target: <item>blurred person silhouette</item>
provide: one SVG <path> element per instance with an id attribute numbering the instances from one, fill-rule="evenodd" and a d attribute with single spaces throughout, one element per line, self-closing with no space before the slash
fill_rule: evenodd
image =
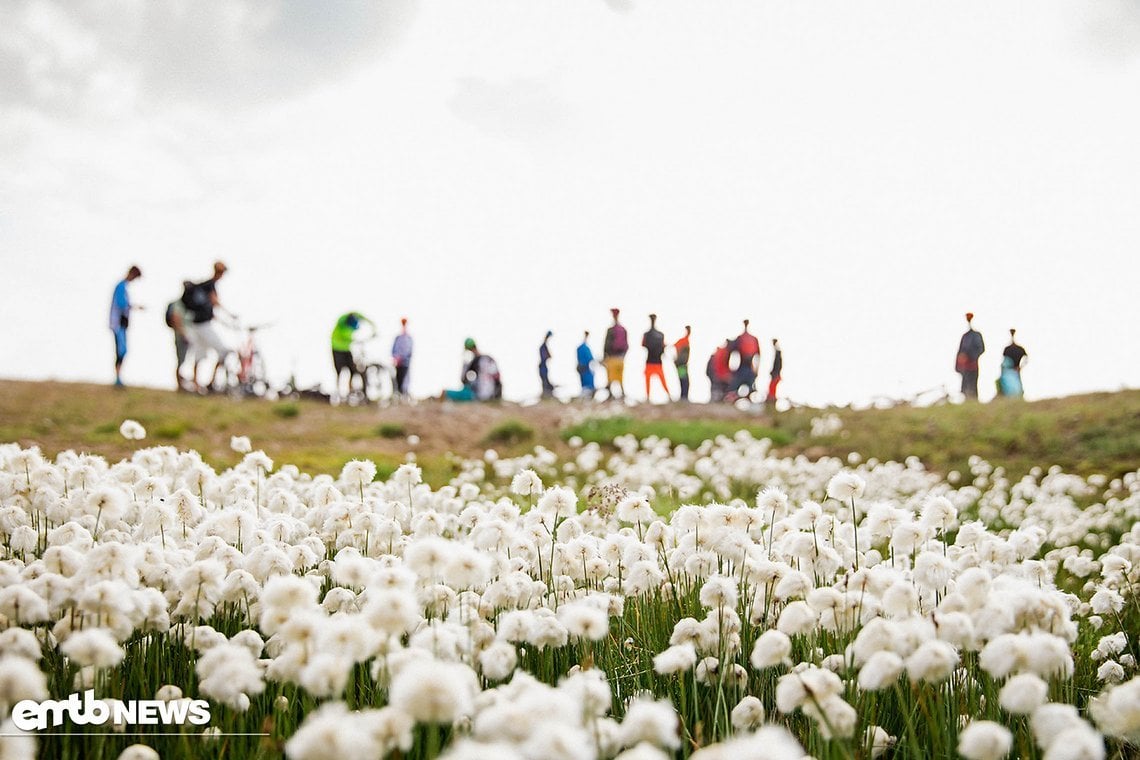
<path id="1" fill-rule="evenodd" d="M 616 382 L 622 398 L 626 398 L 623 381 L 624 373 L 624 359 L 629 347 L 628 336 L 626 329 L 619 321 L 620 310 L 612 307 L 611 312 L 613 323 L 607 330 L 604 340 L 603 349 L 603 363 L 607 376 L 607 391 L 611 399 L 617 398 L 612 388 Z"/>
<path id="2" fill-rule="evenodd" d="M 771 340 L 774 353 L 772 367 L 770 373 L 770 381 L 766 398 L 765 403 L 770 405 L 775 403 L 776 399 L 777 387 L 781 379 L 782 371 L 782 351 L 778 339 L 774 338 Z"/>
<path id="3" fill-rule="evenodd" d="M 750 320 L 743 319 L 743 332 L 733 341 L 733 346 L 738 356 L 738 363 L 735 381 L 737 393 L 742 396 L 750 396 L 754 390 L 759 368 L 760 345 L 757 337 L 748 331 Z M 745 391 L 741 392 L 740 387 L 746 387 Z"/>
<path id="4" fill-rule="evenodd" d="M 480 352 L 474 339 L 468 337 L 464 343 L 465 351 L 471 355 L 471 359 L 466 363 L 461 375 L 461 388 L 457 390 L 445 390 L 441 398 L 453 401 L 488 401 L 502 398 L 502 385 L 498 366 L 493 358 Z"/>
<path id="5" fill-rule="evenodd" d="M 590 332 L 585 330 L 582 341 L 576 349 L 576 369 L 579 376 L 581 391 L 581 397 L 585 399 L 593 399 L 596 390 L 593 366 L 595 362 L 595 358 L 588 343 Z"/>
<path id="6" fill-rule="evenodd" d="M 663 370 L 663 358 L 665 350 L 665 342 L 663 333 L 656 328 L 657 314 L 649 314 L 650 328 L 643 334 L 642 345 L 646 350 L 646 361 L 644 370 L 646 394 L 646 402 L 650 401 L 651 378 L 656 377 L 669 400 L 671 400 Z"/>
<path id="7" fill-rule="evenodd" d="M 1016 342 L 1016 328 L 1009 329 L 1010 337 L 1010 343 L 1003 351 L 1002 369 L 997 383 L 999 395 L 1006 397 L 1023 397 L 1023 388 L 1021 371 L 1027 358 L 1027 351 Z"/>
<path id="8" fill-rule="evenodd" d="M 221 305 L 216 289 L 217 283 L 226 273 L 227 267 L 222 261 L 216 261 L 213 266 L 213 275 L 208 279 L 197 283 L 191 282 L 184 289 L 181 301 L 191 319 L 184 325 L 193 359 L 192 387 L 195 392 L 210 391 L 227 356 L 233 351 L 218 334 L 213 324 L 216 311 L 221 311 L 236 319 L 234 315 Z M 198 368 L 200 363 L 207 358 L 211 351 L 216 355 L 216 361 L 208 382 L 204 387 L 198 383 Z"/>
<path id="9" fill-rule="evenodd" d="M 343 400 L 353 394 L 355 380 L 359 379 L 360 391 L 363 395 L 365 389 L 365 379 L 352 354 L 352 345 L 358 330 L 366 324 L 370 327 L 372 337 L 376 334 L 375 324 L 364 315 L 354 310 L 339 316 L 330 335 L 331 352 L 334 366 L 336 395 Z M 342 379 L 346 371 L 348 375 L 347 391 L 341 393 Z"/>
<path id="10" fill-rule="evenodd" d="M 710 382 L 710 402 L 722 402 L 728 400 L 736 400 L 733 392 L 734 374 L 731 367 L 731 357 L 733 349 L 733 340 L 729 337 L 711 355 L 706 365 L 706 374 Z"/>
<path id="11" fill-rule="evenodd" d="M 132 265 L 128 270 L 124 278 L 116 284 L 113 291 L 109 313 L 109 326 L 113 334 L 115 349 L 115 387 L 122 387 L 121 370 L 128 350 L 127 333 L 132 308 L 143 308 L 139 306 L 133 307 L 129 295 L 128 284 L 141 277 L 142 273 L 138 266 Z"/>
<path id="12" fill-rule="evenodd" d="M 690 355 L 690 346 L 691 326 L 686 325 L 684 335 L 673 344 L 675 355 L 674 362 L 680 386 L 680 401 L 689 401 L 689 394 L 690 382 L 688 366 Z"/>
<path id="13" fill-rule="evenodd" d="M 400 319 L 401 329 L 394 339 L 391 351 L 395 372 L 395 392 L 405 399 L 409 397 L 409 373 L 414 345 L 412 336 L 407 332 L 407 317 Z"/>
<path id="14" fill-rule="evenodd" d="M 553 398 L 554 386 L 549 379 L 549 374 L 548 363 L 551 357 L 551 353 L 549 347 L 549 341 L 553 334 L 552 331 L 547 330 L 539 350 L 539 365 L 538 367 L 540 379 L 542 386 L 542 398 L 546 399 Z"/>
<path id="15" fill-rule="evenodd" d="M 984 341 L 981 333 L 974 329 L 972 323 L 974 315 L 971 311 L 965 314 L 968 328 L 961 338 L 955 363 L 955 369 L 961 376 L 961 391 L 967 399 L 978 400 L 978 373 L 979 369 L 978 360 L 985 351 Z"/>
<path id="16" fill-rule="evenodd" d="M 176 365 L 175 369 L 176 387 L 177 391 L 186 391 L 191 389 L 185 384 L 181 373 L 181 369 L 187 358 L 189 347 L 189 340 L 187 330 L 187 323 L 189 319 L 189 314 L 179 297 L 167 305 L 165 315 L 165 324 L 172 329 L 176 356 Z M 187 281 L 183 281 L 183 291 L 193 283 Z"/>

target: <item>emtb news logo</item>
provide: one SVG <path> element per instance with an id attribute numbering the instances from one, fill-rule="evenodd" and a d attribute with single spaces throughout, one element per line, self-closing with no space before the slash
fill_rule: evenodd
<path id="1" fill-rule="evenodd" d="M 109 722 L 118 725 L 207 725 L 211 719 L 208 701 L 197 699 L 183 699 L 166 702 L 161 700 L 102 701 L 95 698 L 94 690 L 86 690 L 83 694 L 73 693 L 65 700 L 48 700 L 41 702 L 26 700 L 17 702 L 12 712 L 13 723 L 20 731 L 32 731 L 60 727 L 66 720 L 75 725 L 103 725 Z"/>

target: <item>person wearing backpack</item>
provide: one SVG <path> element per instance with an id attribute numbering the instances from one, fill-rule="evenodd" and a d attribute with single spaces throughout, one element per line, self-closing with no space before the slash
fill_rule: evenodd
<path id="1" fill-rule="evenodd" d="M 204 389 L 208 392 L 213 386 L 219 370 L 223 365 L 226 358 L 232 351 L 218 334 L 213 325 L 215 310 L 227 311 L 220 303 L 216 288 L 217 281 L 223 277 L 228 268 L 222 261 L 215 261 L 213 268 L 213 276 L 201 282 L 191 283 L 184 289 L 181 301 L 187 312 L 189 319 L 185 325 L 193 360 L 192 386 L 195 392 L 200 392 Z M 208 383 L 204 387 L 198 383 L 198 367 L 211 351 L 216 355 L 216 361 Z"/>
<path id="2" fill-rule="evenodd" d="M 115 350 L 115 387 L 122 387 L 121 370 L 127 351 L 127 333 L 132 306 L 128 291 L 128 284 L 141 277 L 141 270 L 136 266 L 131 266 L 124 278 L 117 283 L 114 289 L 109 314 L 109 326 L 114 336 Z"/>
<path id="3" fill-rule="evenodd" d="M 968 328 L 961 338 L 955 362 L 955 371 L 961 375 L 961 391 L 967 400 L 978 400 L 978 390 L 979 358 L 985 351 L 984 341 L 980 332 L 974 329 L 972 322 L 974 315 L 971 311 L 965 314 Z"/>
<path id="4" fill-rule="evenodd" d="M 178 391 L 190 390 L 184 385 L 181 369 L 186 360 L 189 347 L 189 341 L 186 327 L 188 320 L 188 313 L 180 297 L 166 305 L 165 324 L 172 329 L 174 337 L 174 343 L 176 355 L 176 365 L 175 369 L 176 387 Z M 193 283 L 187 281 L 183 281 L 183 291 Z"/>
<path id="5" fill-rule="evenodd" d="M 616 398 L 612 388 L 615 382 L 621 393 L 621 398 L 625 399 L 625 393 L 623 381 L 624 369 L 624 359 L 629 347 L 627 330 L 619 321 L 619 309 L 611 308 L 613 324 L 608 328 L 604 338 L 603 351 L 603 363 L 607 376 L 607 390 L 611 399 Z"/>
<path id="6" fill-rule="evenodd" d="M 464 345 L 465 350 L 473 356 L 465 365 L 461 375 L 461 388 L 457 390 L 445 390 L 441 398 L 453 401 L 488 401 L 502 398 L 502 385 L 498 366 L 493 358 L 479 351 L 473 338 L 466 338 Z"/>
<path id="7" fill-rule="evenodd" d="M 665 350 L 665 342 L 663 333 L 656 328 L 657 314 L 649 314 L 650 328 L 643 334 L 642 345 L 646 350 L 645 378 L 646 398 L 647 403 L 651 400 L 651 378 L 656 377 L 659 381 L 667 397 L 671 400 L 663 370 L 663 357 Z"/>

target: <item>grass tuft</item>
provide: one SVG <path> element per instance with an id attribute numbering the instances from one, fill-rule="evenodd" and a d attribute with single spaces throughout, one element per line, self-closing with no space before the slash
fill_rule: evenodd
<path id="1" fill-rule="evenodd" d="M 531 426 L 520 420 L 513 418 L 508 418 L 490 429 L 483 440 L 486 444 L 515 445 L 529 441 L 534 438 L 535 432 Z"/>

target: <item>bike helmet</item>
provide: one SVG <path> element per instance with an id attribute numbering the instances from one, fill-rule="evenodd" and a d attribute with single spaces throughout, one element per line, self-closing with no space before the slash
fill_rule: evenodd
<path id="1" fill-rule="evenodd" d="M 475 339 L 469 337 L 464 340 L 464 348 L 467 350 L 474 350 L 476 347 Z"/>

